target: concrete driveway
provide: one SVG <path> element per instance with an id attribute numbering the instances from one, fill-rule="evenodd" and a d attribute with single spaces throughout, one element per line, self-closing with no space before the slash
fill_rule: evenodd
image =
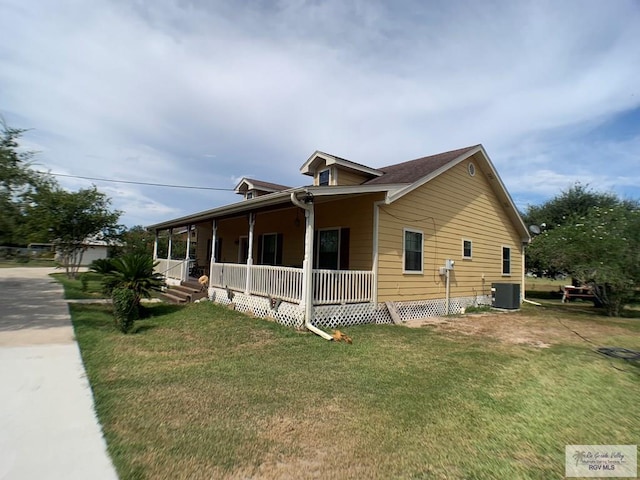
<path id="1" fill-rule="evenodd" d="M 101 429 L 96 419 L 92 394 L 74 336 L 67 305 L 63 298 L 63 288 L 47 275 L 55 271 L 50 268 L 0 268 L 0 479 L 22 480 L 41 479 L 118 479 L 107 452 Z"/>

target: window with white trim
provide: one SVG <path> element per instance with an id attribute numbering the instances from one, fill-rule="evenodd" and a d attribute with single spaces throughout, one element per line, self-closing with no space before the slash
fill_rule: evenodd
<path id="1" fill-rule="evenodd" d="M 323 170 L 318 173 L 318 185 L 321 186 L 328 186 L 330 182 L 330 169 L 325 169 L 327 170 Z"/>
<path id="2" fill-rule="evenodd" d="M 502 250 L 502 274 L 505 275 L 510 275 L 511 273 L 511 248 L 503 245 Z"/>
<path id="3" fill-rule="evenodd" d="M 423 273 L 423 232 L 418 230 L 404 229 L 403 247 L 403 273 Z"/>
<path id="4" fill-rule="evenodd" d="M 471 259 L 472 257 L 472 241 L 467 239 L 463 239 L 462 244 L 462 257 L 465 259 Z"/>

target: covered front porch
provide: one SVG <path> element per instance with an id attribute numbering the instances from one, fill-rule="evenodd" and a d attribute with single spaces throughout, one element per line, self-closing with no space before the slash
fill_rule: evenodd
<path id="1" fill-rule="evenodd" d="M 262 206 L 260 198 L 243 201 L 236 212 L 221 209 L 190 218 L 181 224 L 177 221 L 163 229 L 156 228 L 156 243 L 153 254 L 158 262 L 156 270 L 164 275 L 170 284 L 196 279 L 203 274 L 208 275 L 209 297 L 216 301 L 237 304 L 241 297 L 247 301 L 247 310 L 255 311 L 258 304 L 268 306 L 270 310 L 262 315 L 278 317 L 277 309 L 294 307 L 305 321 L 314 320 L 319 312 L 333 306 L 375 305 L 376 285 L 373 252 L 373 203 L 378 198 L 373 194 L 348 195 L 339 198 L 322 199 L 303 192 L 281 194 L 280 202 Z"/>

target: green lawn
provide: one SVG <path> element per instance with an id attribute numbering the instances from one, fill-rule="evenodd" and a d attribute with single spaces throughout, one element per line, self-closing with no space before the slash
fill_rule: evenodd
<path id="1" fill-rule="evenodd" d="M 63 285 L 66 299 L 95 299 L 106 298 L 106 297 L 102 290 L 102 283 L 100 275 L 92 272 L 85 272 L 83 273 L 79 273 L 77 279 L 69 279 L 65 273 L 56 273 L 49 275 L 51 276 Z M 86 277 L 86 288 L 83 286 L 82 277 Z"/>
<path id="2" fill-rule="evenodd" d="M 640 369 L 622 361 L 605 358 L 593 352 L 593 346 L 570 331 L 574 330 L 596 343 L 639 349 L 640 319 L 608 319 L 580 306 L 530 307 L 520 313 L 493 319 L 501 333 L 513 326 L 548 339 L 549 349 L 505 342 L 489 334 L 446 330 L 436 327 L 363 326 L 346 329 L 354 344 L 327 342 L 314 335 L 296 331 L 206 302 L 182 307 L 162 304 L 149 307 L 152 317 L 138 322 L 133 334 L 123 335 L 114 328 L 109 305 L 70 305 L 75 328 L 112 458 L 121 478 L 256 478 L 557 479 L 563 477 L 565 444 L 638 444 L 640 428 L 637 403 L 640 386 Z"/>

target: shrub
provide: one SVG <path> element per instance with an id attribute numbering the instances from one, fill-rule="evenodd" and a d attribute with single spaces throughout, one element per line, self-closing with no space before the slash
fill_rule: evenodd
<path id="1" fill-rule="evenodd" d="M 117 328 L 118 328 L 124 333 L 128 333 L 131 329 L 135 321 L 138 317 L 138 306 L 137 297 L 134 291 L 127 288 L 118 287 L 113 289 L 112 294 L 114 320 Z"/>
<path id="2" fill-rule="evenodd" d="M 88 290 L 88 286 L 89 278 L 87 274 L 85 273 L 80 276 L 81 288 L 82 291 L 85 292 Z"/>

